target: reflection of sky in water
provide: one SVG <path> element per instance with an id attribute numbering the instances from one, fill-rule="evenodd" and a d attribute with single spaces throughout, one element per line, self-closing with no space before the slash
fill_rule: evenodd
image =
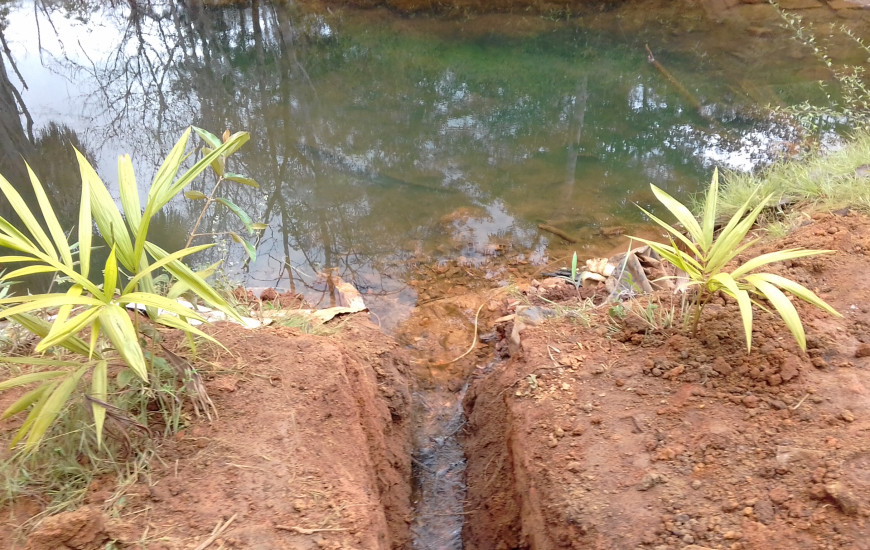
<path id="1" fill-rule="evenodd" d="M 5 36 L 29 88 L 21 94 L 38 128 L 55 121 L 71 126 L 96 155 L 101 176 L 113 183 L 116 155 L 133 152 L 140 185 L 147 186 L 149 176 L 188 123 L 215 131 L 249 129 L 253 139 L 239 154 L 234 169 L 257 179 L 262 190 L 229 189 L 230 198 L 270 226 L 258 244 L 259 258 L 244 277 L 253 284 L 286 286 L 290 272 L 303 287 L 320 267 L 338 267 L 341 275 L 366 290 L 413 300 L 403 283 L 415 254 L 433 261 L 459 258 L 479 263 L 493 246 L 509 243 L 511 253 L 544 261 L 551 247 L 565 245 L 536 226 L 551 222 L 586 239 L 578 248 L 594 246 L 603 225 L 643 223 L 634 202 L 650 207 L 649 182 L 673 191 L 692 192 L 707 182 L 713 165 L 747 169 L 777 152 L 793 135 L 731 98 L 728 86 L 709 86 L 723 77 L 716 65 L 707 67 L 715 77 L 706 78 L 685 51 L 684 66 L 669 67 L 706 100 L 699 114 L 647 63 L 641 45 L 569 28 L 522 40 L 493 35 L 484 43 L 467 36 L 412 36 L 346 13 L 340 19 L 301 14 L 269 4 L 261 6 L 261 34 L 255 34 L 250 9 L 209 10 L 198 15 L 173 5 L 152 2 L 148 11 L 131 16 L 129 5 L 97 8 L 82 22 L 57 7 L 35 13 L 31 2 L 12 4 Z M 208 216 L 208 232 L 235 229 L 225 211 Z M 227 246 L 202 262 L 226 255 L 233 270 L 244 262 L 238 247 Z M 196 219 L 197 208 L 180 201 L 174 205 L 180 221 Z M 480 212 L 445 226 L 440 221 L 474 205 Z M 34 38 L 40 32 L 41 54 Z"/>

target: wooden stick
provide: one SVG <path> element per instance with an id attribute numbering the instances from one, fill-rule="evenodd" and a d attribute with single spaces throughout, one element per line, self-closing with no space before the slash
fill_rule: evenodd
<path id="1" fill-rule="evenodd" d="M 301 534 L 307 535 L 314 534 L 320 532 L 339 532 L 348 531 L 348 528 L 317 528 L 311 529 L 294 526 L 275 525 L 275 528 L 281 530 L 292 531 Z"/>
<path id="2" fill-rule="evenodd" d="M 655 59 L 647 43 L 645 47 L 648 54 L 648 60 L 676 89 L 676 90 L 688 100 L 699 114 L 702 114 L 702 105 L 698 99 L 690 92 L 668 71 Z"/>
<path id="3" fill-rule="evenodd" d="M 553 226 L 546 224 L 539 224 L 538 227 L 540 229 L 551 233 L 558 236 L 566 241 L 570 243 L 574 243 L 578 242 L 578 240 L 565 232 Z"/>
<path id="4" fill-rule="evenodd" d="M 229 526 L 236 518 L 237 514 L 232 515 L 225 523 L 218 522 L 211 534 L 207 539 L 195 548 L 195 550 L 204 550 L 214 542 Z"/>

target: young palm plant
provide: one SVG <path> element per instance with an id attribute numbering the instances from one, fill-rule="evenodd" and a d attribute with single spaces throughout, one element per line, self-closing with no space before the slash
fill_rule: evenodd
<path id="1" fill-rule="evenodd" d="M 669 233 L 670 246 L 638 237 L 633 238 L 647 244 L 667 261 L 687 274 L 691 285 L 698 289 L 694 299 L 692 319 L 692 334 L 696 334 L 703 309 L 713 295 L 720 291 L 736 300 L 741 314 L 747 347 L 747 352 L 751 351 L 753 316 L 753 304 L 767 311 L 765 302 L 773 307 L 788 327 L 801 349 L 806 350 L 805 334 L 799 314 L 785 292 L 790 294 L 836 316 L 842 316 L 810 290 L 791 280 L 776 274 L 757 270 L 769 264 L 797 258 L 835 252 L 831 250 L 815 250 L 795 248 L 766 253 L 750 259 L 730 272 L 725 269 L 739 255 L 758 240 L 743 241 L 771 196 L 765 197 L 750 211 L 750 205 L 755 197 L 754 192 L 716 235 L 716 228 L 718 193 L 718 171 L 714 171 L 699 223 L 686 206 L 654 185 L 650 187 L 658 199 L 685 229 L 688 235 L 641 208 L 646 215 Z M 677 240 L 683 248 L 678 247 Z"/>
<path id="2" fill-rule="evenodd" d="M 188 156 L 186 151 L 190 128 L 175 145 L 155 176 L 143 209 L 141 205 L 130 156 L 120 156 L 118 164 L 121 211 L 89 162 L 76 150 L 82 182 L 77 245 L 71 245 L 36 174 L 28 167 L 30 180 L 42 219 L 42 225 L 13 186 L 0 175 L 0 191 L 21 220 L 22 230 L 0 216 L 0 254 L 0 265 L 26 264 L 0 276 L 0 284 L 33 274 L 52 272 L 72 283 L 66 292 L 0 297 L 0 318 L 12 319 L 41 338 L 35 350 L 38 354 L 57 346 L 83 357 L 84 361 L 59 361 L 41 358 L 0 358 L 0 362 L 50 366 L 54 370 L 39 370 L 0 382 L 0 390 L 38 383 L 2 413 L 0 419 L 29 410 L 28 414 L 12 442 L 13 447 L 26 436 L 25 450 L 35 449 L 85 375 L 90 371 L 91 389 L 87 399 L 92 408 L 98 444 L 101 440 L 106 411 L 109 363 L 118 359 L 147 384 L 149 378 L 148 363 L 140 342 L 139 331 L 125 306 L 144 307 L 153 323 L 182 330 L 192 339 L 193 335 L 215 341 L 190 323 L 205 320 L 199 313 L 180 304 L 173 298 L 188 291 L 235 319 L 238 315 L 201 275 L 182 264 L 181 259 L 214 245 L 198 245 L 170 253 L 147 240 L 151 219 L 206 168 L 235 151 L 250 138 L 247 133 L 236 133 L 226 139 L 178 177 L 181 166 Z M 110 252 L 102 270 L 102 283 L 97 283 L 99 272 L 91 265 L 92 238 L 94 223 Z M 177 281 L 166 297 L 155 293 L 154 279 L 158 270 L 165 270 Z M 37 316 L 37 311 L 57 310 L 52 322 Z"/>

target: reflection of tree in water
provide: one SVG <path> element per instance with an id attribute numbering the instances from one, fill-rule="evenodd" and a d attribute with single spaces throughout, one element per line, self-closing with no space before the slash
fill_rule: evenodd
<path id="1" fill-rule="evenodd" d="M 388 31 L 339 33 L 323 15 L 302 15 L 289 4 L 253 2 L 249 7 L 212 9 L 188 5 L 139 0 L 113 8 L 100 8 L 101 17 L 116 24 L 118 40 L 107 59 L 93 55 L 69 68 L 88 73 L 96 83 L 96 99 L 107 116 L 97 119 L 97 140 L 140 138 L 139 163 L 156 166 L 185 126 L 191 122 L 212 131 L 250 130 L 253 138 L 231 167 L 261 183 L 260 192 L 241 186 L 227 186 L 229 198 L 271 226 L 259 247 L 261 259 L 251 273 L 267 282 L 281 266 L 293 265 L 310 274 L 318 265 L 339 267 L 342 276 L 359 282 L 391 267 L 398 274 L 414 240 L 435 240 L 453 229 L 437 222 L 469 203 L 502 218 L 490 234 L 501 233 L 521 248 L 534 248 L 540 238 L 534 228 L 542 211 L 591 226 L 601 222 L 589 214 L 596 207 L 612 218 L 635 213 L 632 194 L 651 181 L 690 180 L 705 169 L 697 153 L 713 132 L 708 120 L 684 108 L 646 63 L 645 53 L 567 30 L 558 39 L 453 41 L 443 37 L 409 37 Z M 208 218 L 204 231 L 219 232 L 230 228 L 232 217 L 219 212 Z M 178 203 L 174 217 L 196 218 L 200 203 Z M 629 189 L 614 174 L 634 173 L 637 183 Z M 700 96 L 705 103 L 717 104 L 718 98 Z"/>
<path id="2" fill-rule="evenodd" d="M 26 88 L 26 83 L 18 70 L 14 60 L 11 55 L 4 33 L 7 23 L 5 19 L 5 14 L 0 11 L 0 145 L 0 172 L 13 181 L 18 180 L 23 172 L 23 166 L 19 166 L 21 157 L 26 156 L 32 151 L 34 139 L 33 132 L 33 121 L 23 101 L 17 85 Z M 26 121 L 26 128 L 22 121 L 22 116 Z"/>

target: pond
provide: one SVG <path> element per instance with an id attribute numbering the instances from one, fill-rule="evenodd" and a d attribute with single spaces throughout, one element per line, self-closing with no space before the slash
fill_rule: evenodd
<path id="1" fill-rule="evenodd" d="M 361 291 L 388 329 L 402 319 L 419 296 L 407 280 L 417 265 L 481 264 L 498 255 L 516 265 L 541 266 L 567 257 L 575 250 L 588 258 L 627 245 L 625 237 L 645 222 L 635 204 L 655 209 L 650 182 L 684 198 L 706 185 L 714 166 L 747 169 L 785 154 L 798 138 L 795 130 L 771 114 L 768 107 L 824 97 L 816 84 L 823 66 L 783 31 L 774 9 L 720 17 L 690 3 L 666 2 L 579 14 L 483 15 L 446 20 L 423 16 L 401 17 L 382 11 L 324 10 L 310 13 L 290 3 L 209 9 L 162 1 L 121 3 L 18 0 L 2 4 L 2 36 L 9 53 L 0 54 L 1 172 L 21 189 L 27 182 L 19 156 L 28 159 L 48 187 L 60 213 L 73 223 L 79 186 L 70 142 L 85 152 L 106 182 L 116 182 L 116 157 L 132 153 L 143 193 L 158 164 L 189 124 L 215 132 L 247 130 L 252 137 L 231 168 L 255 179 L 260 187 L 230 186 L 223 193 L 268 227 L 256 240 L 257 260 L 247 265 L 243 249 L 226 238 L 196 261 L 206 264 L 224 257 L 227 279 L 256 287 L 291 288 L 317 302 L 324 290 L 317 274 L 331 268 Z M 154 238 L 169 248 L 183 246 L 202 203 L 179 201 L 170 205 Z M 240 231 L 239 223 L 226 210 L 207 215 L 205 232 Z M 208 192 L 214 182 L 200 181 L 194 187 Z M 577 240 L 569 244 L 543 225 Z"/>

